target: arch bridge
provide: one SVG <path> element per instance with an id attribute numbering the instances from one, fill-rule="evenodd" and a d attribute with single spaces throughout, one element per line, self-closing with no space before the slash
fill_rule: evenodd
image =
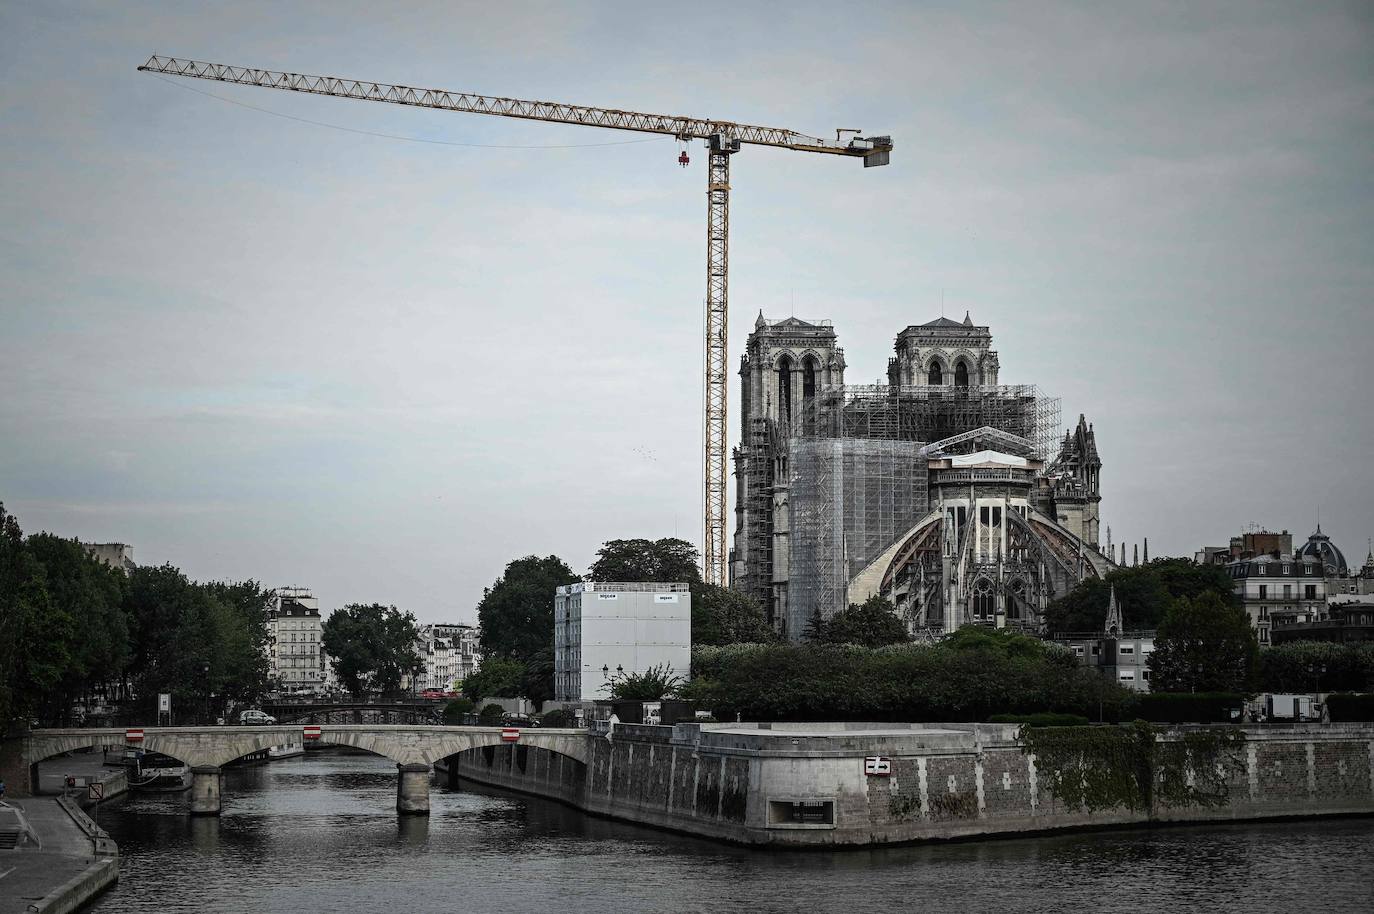
<path id="1" fill-rule="evenodd" d="M 36 730 L 17 741 L 28 783 L 37 785 L 36 766 L 41 761 L 60 754 L 88 748 L 123 748 L 130 744 L 184 761 L 192 773 L 190 812 L 195 815 L 218 815 L 221 808 L 221 768 L 230 762 L 272 746 L 303 743 L 303 726 L 279 724 L 270 726 L 143 727 L 143 739 L 135 744 L 128 743 L 126 728 L 88 728 Z M 500 727 L 320 724 L 320 741 L 357 748 L 388 758 L 398 765 L 397 810 L 404 814 L 429 814 L 429 776 L 434 762 L 460 752 L 507 743 Z M 580 729 L 529 728 L 519 730 L 518 744 L 545 749 L 587 764 L 590 756 L 588 732 Z M 28 792 L 25 784 L 14 784 L 16 795 Z"/>

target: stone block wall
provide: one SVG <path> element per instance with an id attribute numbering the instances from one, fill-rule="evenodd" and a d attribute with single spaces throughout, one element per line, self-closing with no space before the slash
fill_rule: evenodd
<path id="1" fill-rule="evenodd" d="M 793 846 L 884 843 L 1163 821 L 1198 821 L 1374 812 L 1374 727 L 1351 725 L 1247 727 L 1245 744 L 1220 763 L 1225 799 L 1221 805 L 1171 807 L 1156 797 L 1150 809 L 1115 808 L 1095 811 L 1070 807 L 1052 792 L 1052 780 L 1017 743 L 1014 725 L 877 725 L 869 732 L 832 725 L 708 728 L 704 727 L 618 727 L 611 740 L 590 735 L 589 763 L 577 777 L 568 771 L 579 764 L 537 748 L 484 750 L 459 755 L 461 776 L 563 800 L 592 813 L 745 843 Z M 864 769 L 865 756 L 881 756 L 891 761 L 890 776 L 869 776 Z M 530 754 L 523 770 L 513 759 L 523 750 Z M 494 752 L 494 764 L 483 764 L 481 752 Z"/>

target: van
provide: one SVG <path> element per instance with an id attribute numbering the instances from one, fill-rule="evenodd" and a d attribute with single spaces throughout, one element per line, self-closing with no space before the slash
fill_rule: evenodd
<path id="1" fill-rule="evenodd" d="M 239 716 L 239 725 L 243 726 L 262 725 L 272 725 L 277 723 L 276 718 L 258 709 L 249 709 L 241 712 Z"/>

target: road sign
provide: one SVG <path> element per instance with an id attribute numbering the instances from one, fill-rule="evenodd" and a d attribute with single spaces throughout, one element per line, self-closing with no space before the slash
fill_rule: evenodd
<path id="1" fill-rule="evenodd" d="M 102 801 L 104 798 L 104 787 L 103 782 L 94 781 L 89 783 L 87 787 L 88 795 L 88 799 L 92 801 Z"/>
<path id="2" fill-rule="evenodd" d="M 170 693 L 158 693 L 158 709 L 159 713 L 170 713 L 171 709 L 171 697 Z"/>
<path id="3" fill-rule="evenodd" d="M 515 742 L 519 740 L 520 734 L 519 728 L 507 727 L 502 729 L 501 738 L 504 742 Z"/>
<path id="4" fill-rule="evenodd" d="M 321 728 L 317 725 L 305 725 L 303 728 L 303 738 L 306 740 L 318 740 L 321 736 Z"/>
<path id="5" fill-rule="evenodd" d="M 144 730 L 141 728 L 132 728 L 126 730 L 126 742 L 141 742 L 144 738 Z"/>
<path id="6" fill-rule="evenodd" d="M 891 776 L 892 770 L 891 758 L 879 756 L 864 758 L 864 773 L 868 776 L 886 777 Z"/>

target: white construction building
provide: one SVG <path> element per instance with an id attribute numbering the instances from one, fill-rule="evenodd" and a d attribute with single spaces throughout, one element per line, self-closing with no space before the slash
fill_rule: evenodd
<path id="1" fill-rule="evenodd" d="M 691 633 L 691 597 L 687 583 L 584 582 L 558 587 L 555 596 L 555 699 L 561 701 L 589 701 L 609 698 L 611 681 L 618 677 L 644 673 L 655 667 L 666 667 L 671 674 L 686 680 L 690 669 Z"/>

